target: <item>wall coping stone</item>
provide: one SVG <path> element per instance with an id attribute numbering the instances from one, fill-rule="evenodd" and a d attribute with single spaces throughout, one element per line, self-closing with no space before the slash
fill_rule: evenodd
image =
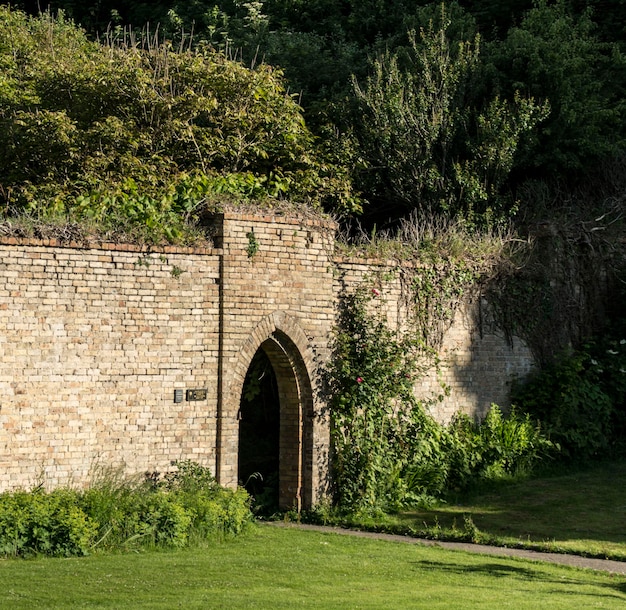
<path id="1" fill-rule="evenodd" d="M 55 238 L 40 238 L 0 236 L 0 246 L 26 246 L 91 250 L 97 250 L 146 253 L 188 254 L 195 255 L 220 255 L 224 252 L 219 248 L 199 246 L 155 245 L 142 245 L 125 243 L 94 241 L 78 241 L 72 240 L 68 241 Z"/>
<path id="2" fill-rule="evenodd" d="M 220 216 L 225 220 L 239 220 L 249 222 L 258 222 L 270 224 L 280 223 L 314 227 L 336 230 L 338 224 L 331 219 L 325 218 L 318 216 L 298 216 L 294 214 L 283 214 L 279 211 L 273 211 L 265 214 L 243 213 L 228 210 L 214 216 Z"/>
<path id="3" fill-rule="evenodd" d="M 355 255 L 352 256 L 341 254 L 337 254 L 333 256 L 333 261 L 337 266 L 348 265 L 365 265 L 371 267 L 392 267 L 414 269 L 427 267 L 428 265 L 420 261 L 408 260 L 404 260 L 392 258 L 359 257 Z"/>

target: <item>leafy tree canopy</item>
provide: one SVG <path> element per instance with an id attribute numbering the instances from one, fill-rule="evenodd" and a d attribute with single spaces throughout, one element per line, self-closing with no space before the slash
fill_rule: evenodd
<path id="1" fill-rule="evenodd" d="M 453 23 L 443 10 L 437 26 L 432 22 L 418 36 L 410 34 L 410 45 L 393 53 L 387 52 L 373 62 L 373 73 L 362 85 L 355 82 L 356 105 L 352 120 L 363 155 L 368 162 L 363 177 L 363 187 L 369 198 L 372 213 L 394 215 L 392 207 L 460 217 L 473 224 L 492 223 L 509 214 L 508 203 L 500 197 L 500 188 L 510 173 L 520 139 L 548 114 L 549 109 L 515 93 L 510 100 L 476 95 L 472 83 L 480 74 L 480 41 L 478 35 L 472 40 L 453 41 L 447 32 Z"/>
<path id="2" fill-rule="evenodd" d="M 8 8 L 0 8 L 0 201 L 9 213 L 84 215 L 102 223 L 121 212 L 140 223 L 162 226 L 168 239 L 174 239 L 181 218 L 209 196 L 222 193 L 251 198 L 287 198 L 292 201 L 318 205 L 332 201 L 333 208 L 356 205 L 344 172 L 327 159 L 306 126 L 295 98 L 286 93 L 281 73 L 264 64 L 252 70 L 206 47 L 176 52 L 169 46 L 148 38 L 136 42 L 132 37 L 100 44 L 89 41 L 83 32 L 61 15 L 32 18 Z"/>
<path id="3" fill-rule="evenodd" d="M 626 59 L 617 44 L 600 41 L 597 35 L 597 28 L 589 11 L 576 16 L 563 1 L 550 4 L 542 0 L 524 16 L 519 26 L 512 27 L 503 41 L 490 44 L 487 52 L 496 85 L 506 96 L 516 89 L 538 100 L 549 101 L 552 110 L 549 117 L 537 131 L 535 141 L 519 159 L 519 165 L 542 173 L 581 170 L 587 165 L 603 159 L 619 157 L 624 149 L 626 135 L 624 91 L 626 72 Z"/>
<path id="4" fill-rule="evenodd" d="M 531 179 L 572 182 L 575 177 L 594 171 L 623 155 L 626 132 L 624 109 L 626 74 L 624 58 L 626 2 L 602 0 L 516 0 L 507 4 L 493 0 L 460 0 L 445 3 L 446 25 L 440 28 L 441 3 L 419 0 L 164 0 L 158 2 L 101 0 L 88 6 L 74 0 L 53 0 L 51 7 L 63 10 L 87 28 L 92 39 L 110 37 L 125 41 L 131 25 L 144 33 L 156 31 L 176 49 L 191 49 L 208 57 L 210 47 L 247 66 L 276 66 L 268 77 L 285 90 L 297 93 L 308 123 L 309 159 L 318 165 L 323 184 L 297 181 L 307 193 L 319 192 L 327 208 L 347 216 L 361 208 L 350 184 L 360 191 L 369 223 L 395 219 L 416 208 L 484 216 L 488 223 L 527 204 L 519 199 L 522 184 Z M 422 70 L 417 59 L 443 30 L 447 44 L 446 92 L 439 101 L 430 101 L 448 115 L 438 128 L 435 114 L 426 121 L 427 140 L 410 125 L 425 118 L 424 100 L 419 102 Z M 211 170 L 229 172 L 224 153 L 211 153 Z M 34 2 L 23 0 L 18 5 L 35 14 L 38 9 Z M 186 131 L 179 148 L 196 148 Z M 293 183 L 289 192 L 280 187 L 282 196 L 301 197 Z M 251 71 L 258 78 L 269 68 L 263 67 Z M 230 161 L 241 156 L 239 152 L 230 152 Z"/>

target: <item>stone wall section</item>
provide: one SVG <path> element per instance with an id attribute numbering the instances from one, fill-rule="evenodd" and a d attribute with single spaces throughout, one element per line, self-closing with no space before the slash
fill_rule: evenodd
<path id="1" fill-rule="evenodd" d="M 255 353 L 264 342 L 271 338 L 280 348 L 294 371 L 293 390 L 299 393 L 304 411 L 281 422 L 281 462 L 294 463 L 295 456 L 288 456 L 296 443 L 288 429 L 293 429 L 295 416 L 305 435 L 302 459 L 308 474 L 304 495 L 314 501 L 323 493 L 327 483 L 329 433 L 320 390 L 319 367 L 328 357 L 328 340 L 334 321 L 333 249 L 335 228 L 333 223 L 317 218 L 291 218 L 275 215 L 260 216 L 254 215 L 224 214 L 222 234 L 217 238 L 224 251 L 222 294 L 225 314 L 222 322 L 223 350 L 223 371 L 220 413 L 220 450 L 219 479 L 228 485 L 236 482 L 237 439 L 239 402 L 246 372 Z M 274 369 L 282 364 L 273 360 Z M 273 349 L 266 350 L 271 359 Z"/>
<path id="2" fill-rule="evenodd" d="M 452 323 L 445 332 L 439 353 L 440 361 L 439 370 L 432 370 L 415 386 L 418 396 L 428 399 L 436 399 L 430 408 L 432 415 L 443 424 L 449 422 L 455 413 L 464 413 L 477 418 L 483 418 L 493 402 L 504 408 L 509 408 L 509 391 L 513 379 L 525 377 L 533 367 L 533 357 L 528 347 L 516 338 L 509 342 L 490 319 L 488 304 L 478 298 L 469 298 L 456 311 Z M 372 306 L 382 308 L 391 326 L 406 330 L 410 316 L 410 297 L 403 288 L 402 278 L 413 273 L 419 273 L 419 268 L 407 266 L 403 268 L 397 261 L 359 260 L 338 256 L 336 260 L 335 290 L 338 295 L 352 292 L 359 286 L 365 286 L 367 290 L 377 289 L 381 295 L 372 300 Z"/>
<path id="3" fill-rule="evenodd" d="M 170 469 L 171 460 L 188 459 L 214 464 L 217 399 L 219 252 L 166 249 L 151 252 L 126 246 L 63 247 L 54 242 L 5 239 L 0 248 L 0 490 L 44 482 L 49 486 L 85 482 L 100 469 L 119 466 L 130 472 Z M 174 389 L 208 388 L 208 398 L 203 401 L 174 403 Z"/>

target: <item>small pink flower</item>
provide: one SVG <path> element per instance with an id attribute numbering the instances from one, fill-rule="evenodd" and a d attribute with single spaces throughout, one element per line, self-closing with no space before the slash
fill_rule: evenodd
<path id="1" fill-rule="evenodd" d="M 377 297 L 378 296 L 380 296 L 380 291 L 378 289 L 374 288 L 372 290 L 372 294 Z"/>
<path id="2" fill-rule="evenodd" d="M 360 383 L 359 384 L 363 382 L 363 378 L 359 377 L 357 377 L 356 381 L 358 382 L 356 383 Z"/>

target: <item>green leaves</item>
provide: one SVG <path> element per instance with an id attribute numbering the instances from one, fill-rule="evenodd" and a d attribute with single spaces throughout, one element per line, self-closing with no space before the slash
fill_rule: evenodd
<path id="1" fill-rule="evenodd" d="M 411 456 L 409 448 L 413 438 L 426 426 L 427 419 L 413 392 L 414 379 L 419 370 L 417 344 L 409 336 L 398 336 L 387 327 L 380 292 L 375 288 L 369 296 L 364 287 L 344 301 L 339 328 L 335 336 L 333 358 L 328 372 L 331 396 L 332 437 L 334 446 L 333 473 L 338 492 L 337 501 L 344 508 L 352 510 L 371 510 L 392 506 L 403 500 L 402 482 L 398 475 Z"/>
<path id="2" fill-rule="evenodd" d="M 391 332 L 386 320 L 384 300 L 380 290 L 362 287 L 343 301 L 339 324 L 334 335 L 333 354 L 327 373 L 330 393 L 331 437 L 333 445 L 333 474 L 336 491 L 335 500 L 340 509 L 348 512 L 365 513 L 417 505 L 442 497 L 448 492 L 487 479 L 491 480 L 529 474 L 539 461 L 556 453 L 558 448 L 544 436 L 540 426 L 528 415 L 514 411 L 506 418 L 495 404 L 483 421 L 477 422 L 464 415 L 457 415 L 449 426 L 438 425 L 425 411 L 426 401 L 418 401 L 414 392 L 415 385 L 427 369 L 433 367 L 433 357 L 409 332 L 404 334 Z"/>
<path id="3" fill-rule="evenodd" d="M 101 45 L 88 42 L 80 29 L 48 14 L 35 19 L 0 7 L 0 64 L 7 67 L 1 78 L 6 87 L 0 94 L 0 201 L 14 213 L 35 212 L 40 216 L 79 211 L 94 218 L 114 217 L 120 221 L 156 229 L 152 239 L 175 239 L 188 216 L 175 220 L 180 208 L 172 198 L 188 198 L 183 207 L 186 213 L 195 206 L 188 201 L 193 190 L 204 199 L 225 194 L 244 199 L 288 199 L 297 203 L 317 205 L 337 200 L 349 206 L 352 199 L 350 179 L 347 172 L 335 169 L 341 162 L 328 151 L 320 148 L 304 123 L 301 108 L 285 90 L 281 72 L 263 64 L 252 70 L 208 48 L 174 52 L 169 44 L 148 43 L 141 47 L 129 40 Z M 200 184 L 202 174 L 206 177 L 201 188 L 186 188 L 191 175 Z M 249 2 L 250 16 L 259 7 Z M 172 223 L 179 226 L 171 232 L 165 227 Z"/>
<path id="4" fill-rule="evenodd" d="M 623 320 L 616 328 L 579 349 L 565 354 L 540 370 L 525 383 L 515 388 L 513 399 L 520 409 L 541 419 L 554 441 L 559 443 L 569 458 L 586 460 L 595 457 L 604 457 L 612 452 L 620 456 L 624 451 L 624 434 L 626 430 L 626 342 Z"/>
<path id="5" fill-rule="evenodd" d="M 575 15 L 564 1 L 549 3 L 541 0 L 529 11 L 519 25 L 510 29 L 503 41 L 488 44 L 487 60 L 496 70 L 498 83 L 502 91 L 508 94 L 516 90 L 543 102 L 549 102 L 551 109 L 550 116 L 539 126 L 537 138 L 526 146 L 518 163 L 527 168 L 541 167 L 550 171 L 578 170 L 605 157 L 621 154 L 626 136 L 623 125 L 624 111 L 623 91 L 624 57 L 617 44 L 602 42 L 598 36 L 590 11 Z"/>
<path id="6" fill-rule="evenodd" d="M 37 490 L 31 493 L 21 492 L 0 495 L 0 556 L 27 556 L 37 554 L 60 556 L 86 555 L 97 534 L 98 523 L 86 514 L 81 507 L 76 505 L 76 492 L 60 489 L 50 493 Z"/>
<path id="7" fill-rule="evenodd" d="M 357 137 L 370 168 L 363 185 L 373 204 L 384 206 L 384 213 L 400 215 L 408 210 L 441 213 L 462 217 L 474 224 L 488 224 L 506 217 L 509 211 L 503 201 L 498 200 L 499 190 L 509 176 L 520 138 L 546 116 L 547 106 L 539 106 L 531 99 L 516 94 L 512 100 L 506 101 L 496 96 L 484 100 L 471 98 L 471 85 L 478 75 L 480 39 L 454 41 L 447 36 L 451 22 L 442 8 L 441 25 L 436 27 L 433 22 L 417 36 L 411 33 L 409 48 L 380 56 L 372 63 L 372 74 L 362 86 L 355 82 L 355 93 L 362 119 L 355 118 Z"/>
<path id="8" fill-rule="evenodd" d="M 19 491 L 0 494 L 0 557 L 22 557 L 35 555 L 72 556 L 86 555 L 95 549 L 124 550 L 131 548 L 182 547 L 209 539 L 218 539 L 239 534 L 251 520 L 250 499 L 244 489 L 230 490 L 218 485 L 208 468 L 191 461 L 186 460 L 175 463 L 176 470 L 161 476 L 154 472 L 149 479 L 142 481 L 123 479 L 108 471 L 89 488 L 81 491 L 72 489 L 60 488 L 48 493 L 40 489 L 29 492 Z"/>

